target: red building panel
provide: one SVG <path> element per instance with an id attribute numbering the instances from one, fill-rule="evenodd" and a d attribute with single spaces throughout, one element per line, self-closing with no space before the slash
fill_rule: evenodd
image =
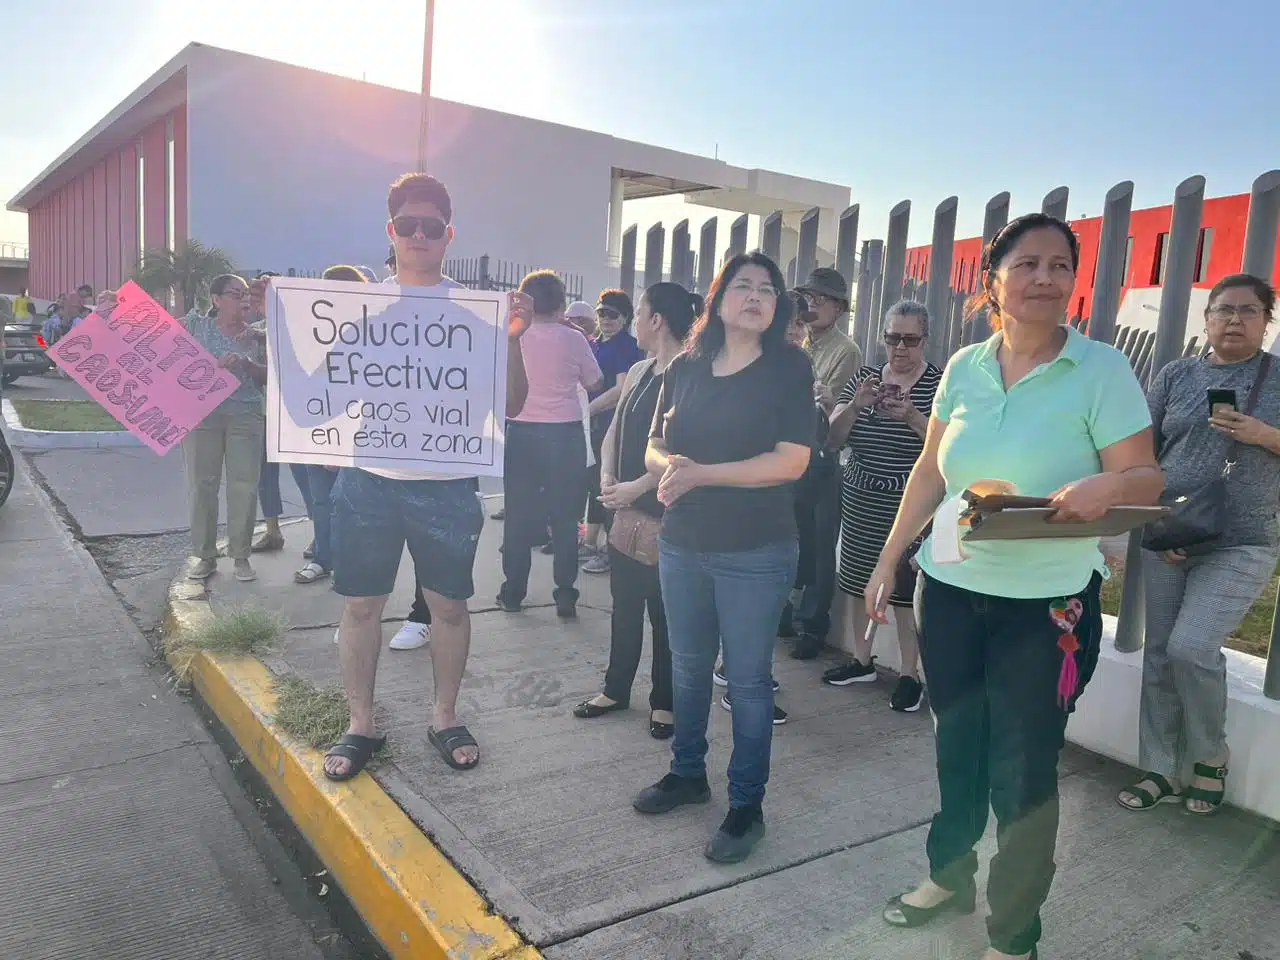
<path id="1" fill-rule="evenodd" d="M 173 113 L 174 161 L 175 248 L 182 248 L 186 244 L 188 237 L 188 222 L 187 133 L 187 114 L 184 104 Z"/>
<path id="2" fill-rule="evenodd" d="M 106 289 L 109 281 L 108 230 L 108 187 L 106 159 L 95 165 L 93 172 L 93 187 L 94 215 L 92 231 L 93 257 L 92 266 L 93 284 L 96 290 Z"/>
<path id="3" fill-rule="evenodd" d="M 105 285 L 112 289 L 118 288 L 122 282 L 120 228 L 121 211 L 120 168 L 120 153 L 109 154 L 104 163 L 105 215 L 103 222 L 105 237 L 104 249 L 105 255 Z"/>
<path id="4" fill-rule="evenodd" d="M 82 221 L 83 199 L 83 178 L 75 178 L 64 189 L 67 212 L 68 233 L 66 239 L 69 251 L 67 262 L 66 284 L 70 288 L 75 288 L 79 282 L 76 278 L 82 276 L 83 250 L 83 230 Z"/>
<path id="5" fill-rule="evenodd" d="M 142 145 L 144 160 L 144 242 L 147 249 L 159 249 L 165 246 L 167 229 L 167 123 L 163 119 L 149 127 L 142 136 Z"/>
<path id="6" fill-rule="evenodd" d="M 1201 228 L 1201 252 L 1207 247 L 1208 258 L 1199 268 L 1196 287 L 1210 287 L 1223 277 L 1239 271 L 1242 259 L 1250 195 L 1241 194 L 1205 200 Z M 1133 211 L 1130 218 L 1130 251 L 1122 295 L 1129 288 L 1158 286 L 1163 282 L 1161 256 L 1170 229 L 1172 206 L 1165 206 Z M 1080 242 L 1080 263 L 1071 312 L 1087 318 L 1092 308 L 1093 287 L 1097 268 L 1101 228 L 1101 217 L 1071 221 Z M 981 250 L 981 237 L 957 240 L 953 255 L 952 287 L 969 292 L 973 291 Z M 907 278 L 927 279 L 928 245 L 907 250 Z M 1280 277 L 1280 253 L 1279 249 L 1273 277 Z"/>
<path id="7" fill-rule="evenodd" d="M 120 152 L 120 197 L 121 209 L 120 224 L 122 277 L 128 277 L 132 275 L 137 265 L 138 258 L 137 184 L 138 178 L 136 148 L 131 145 Z"/>

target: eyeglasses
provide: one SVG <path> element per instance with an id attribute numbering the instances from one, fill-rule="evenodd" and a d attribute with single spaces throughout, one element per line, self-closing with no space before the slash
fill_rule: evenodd
<path id="1" fill-rule="evenodd" d="M 1237 306 L 1229 304 L 1219 304 L 1210 308 L 1209 314 L 1212 319 L 1223 321 L 1227 321 L 1237 316 L 1242 322 L 1246 322 L 1260 319 L 1264 313 L 1263 308 L 1257 304 L 1246 304 Z"/>
<path id="2" fill-rule="evenodd" d="M 402 238 L 414 237 L 420 229 L 426 240 L 438 240 L 444 237 L 447 231 L 447 224 L 440 218 L 431 216 L 425 217 L 403 215 L 392 218 L 393 229 L 396 235 Z"/>
<path id="3" fill-rule="evenodd" d="M 219 294 L 214 295 L 227 298 L 234 300 L 243 300 L 248 296 L 248 292 L 245 288 L 233 287 L 224 290 Z"/>
<path id="4" fill-rule="evenodd" d="M 596 314 L 599 319 L 604 320 L 617 320 L 622 318 L 621 312 L 609 307 L 601 306 L 596 308 Z"/>
<path id="5" fill-rule="evenodd" d="M 772 285 L 767 283 L 756 286 L 752 284 L 749 280 L 734 281 L 730 288 L 738 293 L 745 294 L 755 293 L 764 299 L 775 299 L 778 295 L 777 289 Z"/>
<path id="6" fill-rule="evenodd" d="M 918 347 L 924 338 L 919 335 L 908 335 L 902 334 L 886 333 L 883 337 L 885 344 L 892 347 L 901 345 L 910 348 Z"/>

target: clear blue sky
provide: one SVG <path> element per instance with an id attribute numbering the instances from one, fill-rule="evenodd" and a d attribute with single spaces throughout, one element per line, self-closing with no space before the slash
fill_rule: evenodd
<path id="1" fill-rule="evenodd" d="M 863 236 L 882 235 L 888 207 L 904 197 L 913 199 L 912 241 L 927 241 L 933 206 L 950 193 L 960 195 L 960 234 L 978 233 L 985 199 L 1010 189 L 1015 211 L 1037 207 L 1044 192 L 1063 182 L 1071 187 L 1070 215 L 1097 214 L 1106 188 L 1122 178 L 1136 181 L 1139 207 L 1166 202 L 1181 178 L 1204 173 L 1212 196 L 1246 191 L 1255 175 L 1280 165 L 1280 4 L 1275 0 L 1088 0 L 1059 4 L 979 4 L 935 0 L 439 0 L 434 81 L 437 96 L 576 125 L 727 160 L 847 184 L 863 207 Z M 10 55 L 0 59 L 0 194 L 7 200 L 187 41 L 201 41 L 409 89 L 418 84 L 422 7 L 418 0 L 221 0 L 46 0 L 41 4 L 6 3 L 4 22 Z M 24 217 L 0 213 L 0 241 L 25 238 Z"/>

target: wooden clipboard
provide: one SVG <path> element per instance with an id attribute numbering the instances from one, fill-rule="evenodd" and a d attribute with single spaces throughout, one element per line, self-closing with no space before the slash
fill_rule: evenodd
<path id="1" fill-rule="evenodd" d="M 1091 522 L 1051 522 L 1049 518 L 1057 511 L 1045 505 L 1009 506 L 988 502 L 995 500 L 1031 501 L 1035 498 L 989 497 L 973 502 L 966 516 L 970 529 L 961 539 L 966 542 L 977 541 L 1112 537 L 1123 534 L 1158 520 L 1168 512 L 1168 508 L 1161 506 L 1125 506 L 1113 508 L 1101 519 Z"/>

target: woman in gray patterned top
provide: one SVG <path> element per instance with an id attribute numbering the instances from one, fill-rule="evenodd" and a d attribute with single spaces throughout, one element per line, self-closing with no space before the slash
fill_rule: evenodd
<path id="1" fill-rule="evenodd" d="M 1210 814 L 1222 804 L 1228 759 L 1226 736 L 1226 662 L 1221 648 L 1272 578 L 1280 551 L 1280 364 L 1271 364 L 1261 345 L 1275 307 L 1276 291 L 1262 279 L 1242 274 L 1226 277 L 1211 290 L 1204 326 L 1211 353 L 1170 363 L 1154 378 L 1148 396 L 1168 496 L 1190 495 L 1221 475 L 1228 458 L 1235 461 L 1227 479 L 1227 515 L 1224 533 L 1207 545 L 1159 553 L 1144 551 L 1143 565 L 1146 593 L 1146 624 L 1139 750 L 1144 779 L 1118 794 L 1120 805 L 1132 810 L 1149 810 L 1161 803 L 1182 800 L 1191 814 Z M 1236 408 L 1209 408 L 1208 390 L 1235 391 Z M 1257 378 L 1263 378 L 1251 416 L 1243 413 Z"/>

